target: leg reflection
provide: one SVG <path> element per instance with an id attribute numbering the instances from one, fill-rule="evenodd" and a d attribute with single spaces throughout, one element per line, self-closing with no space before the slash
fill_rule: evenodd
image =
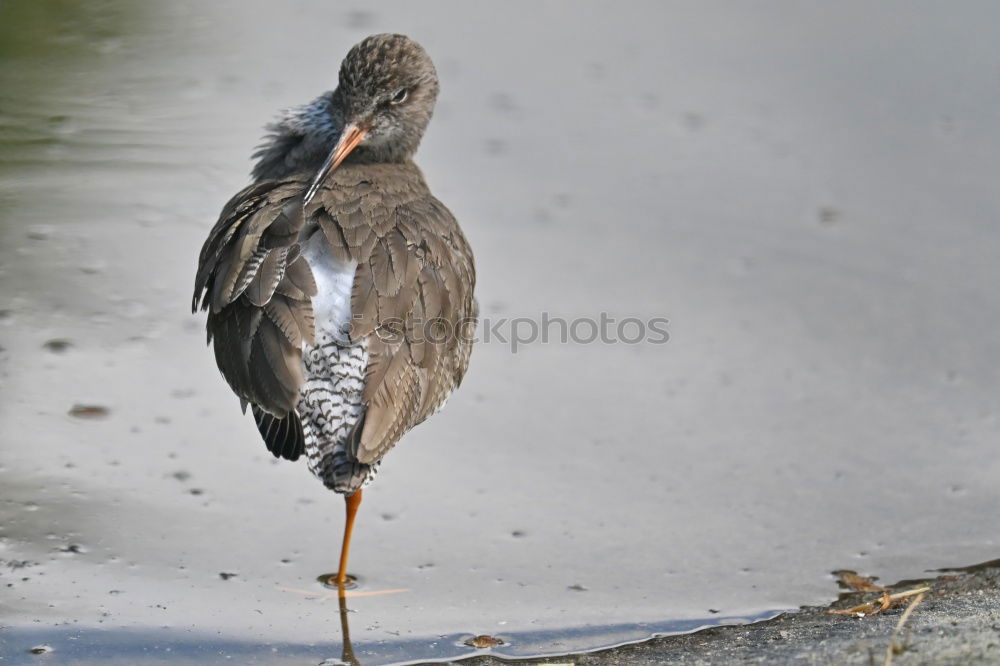
<path id="1" fill-rule="evenodd" d="M 347 603 L 344 582 L 342 581 L 338 583 L 338 596 L 343 645 L 341 661 L 352 666 L 360 666 L 360 662 L 355 657 L 351 643 L 349 629 L 349 624 Z"/>

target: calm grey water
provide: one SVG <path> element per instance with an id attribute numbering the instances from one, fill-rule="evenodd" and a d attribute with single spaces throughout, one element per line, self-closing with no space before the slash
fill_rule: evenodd
<path id="1" fill-rule="evenodd" d="M 464 638 L 486 632 L 507 641 L 495 653 L 525 655 L 588 649 L 829 600 L 838 592 L 829 571 L 846 568 L 892 580 L 999 556 L 1000 232 L 1000 46 L 996 3 L 700 2 L 612 5 L 553 3 L 125 2 L 19 2 L 0 3 L 0 656 L 4 663 L 36 663 L 28 649 L 47 643 L 62 663 L 312 663 L 342 657 L 341 613 L 314 578 L 336 567 L 343 506 L 300 466 L 273 461 L 217 372 L 189 300 L 198 248 L 226 198 L 246 183 L 251 148 L 278 109 L 306 101 L 334 84 L 340 58 L 369 32 L 400 31 L 419 39 L 436 60 L 443 84 L 439 108 L 418 158 L 436 194 L 457 214 L 477 252 L 484 317 L 669 318 L 668 344 L 527 344 L 516 353 L 496 339 L 477 348 L 466 383 L 442 413 L 410 434 L 389 457 L 362 507 L 351 560 L 365 595 L 347 601 L 354 656 L 364 665 L 467 655 Z M 75 404 L 105 408 L 82 418 L 68 414 Z"/>

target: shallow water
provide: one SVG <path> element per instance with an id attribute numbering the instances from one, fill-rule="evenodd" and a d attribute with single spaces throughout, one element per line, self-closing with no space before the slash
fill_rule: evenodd
<path id="1" fill-rule="evenodd" d="M 20 2 L 0 4 L 0 627 L 3 663 L 38 660 L 28 649 L 49 644 L 64 663 L 311 662 L 342 657 L 341 613 L 315 576 L 335 568 L 343 506 L 299 465 L 274 462 L 215 369 L 200 319 L 187 313 L 197 252 L 222 203 L 246 181 L 249 151 L 277 109 L 309 100 L 332 85 L 342 53 L 365 34 L 393 29 L 419 38 L 438 63 L 443 96 L 418 158 L 436 194 L 458 215 L 476 251 L 483 317 L 669 318 L 668 344 L 527 344 L 516 351 L 495 339 L 476 348 L 469 377 L 443 413 L 411 433 L 389 457 L 362 507 L 351 560 L 364 594 L 347 601 L 354 657 L 366 665 L 473 654 L 462 642 L 484 632 L 506 641 L 494 653 L 524 655 L 582 650 L 722 622 L 750 620 L 836 595 L 830 570 L 848 568 L 894 580 L 998 557 L 1000 329 L 997 174 L 1000 167 L 1000 49 L 994 34 L 1000 7 L 969 3 L 959 13 L 937 3 L 653 3 L 630 10 L 560 4 L 383 3 L 370 4 L 211 2 Z"/>

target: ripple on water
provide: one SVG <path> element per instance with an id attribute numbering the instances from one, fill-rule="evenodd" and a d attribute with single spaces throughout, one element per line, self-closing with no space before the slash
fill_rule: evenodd
<path id="1" fill-rule="evenodd" d="M 339 590 L 340 586 L 336 581 L 337 572 L 320 574 L 315 580 L 322 586 L 328 589 Z M 344 585 L 344 590 L 352 590 L 356 589 L 361 585 L 359 577 L 353 575 L 348 572 Z"/>

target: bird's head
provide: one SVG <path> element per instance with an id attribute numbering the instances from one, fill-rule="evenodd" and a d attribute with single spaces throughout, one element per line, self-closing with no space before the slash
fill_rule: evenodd
<path id="1" fill-rule="evenodd" d="M 388 160 L 413 155 L 432 115 L 439 88 L 437 74 L 431 59 L 419 44 L 405 36 L 396 34 L 379 34 L 368 37 L 350 50 L 340 67 L 338 91 L 343 105 L 345 128 L 352 127 L 364 133 L 359 146 L 363 151 Z"/>
<path id="2" fill-rule="evenodd" d="M 340 68 L 338 88 L 334 91 L 331 104 L 342 128 L 337 141 L 315 178 L 307 196 L 307 201 L 330 172 L 337 168 L 348 156 L 356 162 L 391 162 L 409 158 L 416 150 L 432 115 L 439 88 L 437 74 L 431 59 L 420 45 L 406 36 L 395 34 L 377 34 L 364 39 L 349 51 Z"/>

